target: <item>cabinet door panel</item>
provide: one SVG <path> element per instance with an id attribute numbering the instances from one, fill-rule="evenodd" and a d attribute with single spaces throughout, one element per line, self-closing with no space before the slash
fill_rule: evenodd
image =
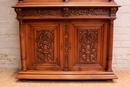
<path id="1" fill-rule="evenodd" d="M 102 70 L 104 71 L 106 67 L 106 54 L 107 46 L 106 48 L 107 44 L 107 33 L 108 25 L 106 20 L 85 20 L 87 21 L 83 20 L 85 21 L 72 21 L 71 25 L 71 29 L 74 33 L 73 38 L 74 38 L 72 42 L 71 42 L 74 46 L 72 50 L 73 50 L 74 54 L 74 56 L 70 58 L 70 61 L 74 62 L 72 64 L 71 62 L 70 68 L 71 66 L 70 70 Z"/>
<path id="2" fill-rule="evenodd" d="M 63 68 L 63 64 L 61 60 L 64 60 L 61 58 L 63 58 L 61 54 L 62 54 L 62 51 L 60 49 L 60 43 L 62 43 L 62 39 L 60 35 L 61 31 L 62 33 L 61 25 L 62 27 L 62 23 L 58 21 L 50 21 L 52 22 L 48 21 L 45 22 L 41 21 L 34 21 L 30 22 L 32 21 L 28 21 L 26 22 L 27 34 L 26 32 L 27 36 L 27 55 L 28 55 L 27 59 L 28 69 L 51 70 L 62 70 Z"/>

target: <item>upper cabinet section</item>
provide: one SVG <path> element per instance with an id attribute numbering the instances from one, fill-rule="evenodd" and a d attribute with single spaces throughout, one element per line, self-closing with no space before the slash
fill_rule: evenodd
<path id="1" fill-rule="evenodd" d="M 16 9 L 15 10 L 17 14 L 17 19 L 66 19 L 64 18 L 71 19 L 86 19 L 90 18 L 99 19 L 99 18 L 106 19 L 115 19 L 116 17 L 116 13 L 118 9 L 119 5 L 118 5 L 113 1 L 115 0 L 18 0 L 18 3 L 12 7 Z"/>

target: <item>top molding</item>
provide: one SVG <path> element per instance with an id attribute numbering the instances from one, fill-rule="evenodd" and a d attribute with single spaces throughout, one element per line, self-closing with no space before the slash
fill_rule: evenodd
<path id="1" fill-rule="evenodd" d="M 67 2 L 69 3 L 61 2 L 40 2 L 42 3 L 37 2 L 33 3 L 34 2 L 30 3 L 18 3 L 14 6 L 12 6 L 13 8 L 22 7 L 120 7 L 120 5 L 115 4 L 117 3 L 111 2 L 99 2 L 95 3 L 85 2 Z"/>
<path id="2" fill-rule="evenodd" d="M 23 2 L 27 0 L 18 0 L 18 2 Z M 63 2 L 70 2 L 70 0 L 63 0 Z M 108 0 L 108 2 L 116 2 L 114 0 Z M 35 0 L 29 0 L 29 1 L 35 1 Z M 37 1 L 37 0 L 36 1 Z M 42 2 L 42 1 L 41 2 Z"/>

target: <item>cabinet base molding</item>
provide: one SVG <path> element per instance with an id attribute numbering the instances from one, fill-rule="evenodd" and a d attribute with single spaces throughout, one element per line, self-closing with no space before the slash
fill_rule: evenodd
<path id="1" fill-rule="evenodd" d="M 36 71 L 38 70 L 34 71 L 35 70 L 31 71 L 20 71 L 18 75 L 17 74 L 16 79 L 37 79 L 41 80 L 39 79 L 46 80 L 104 80 L 117 79 L 117 76 L 112 72 L 89 72 L 85 71 L 87 72 L 83 71 L 84 72 L 78 71 L 74 71 L 76 72 L 72 71 L 74 72 L 68 71 L 59 71 L 57 74 L 57 71 L 52 72 L 51 70 L 51 72 L 43 71 Z"/>

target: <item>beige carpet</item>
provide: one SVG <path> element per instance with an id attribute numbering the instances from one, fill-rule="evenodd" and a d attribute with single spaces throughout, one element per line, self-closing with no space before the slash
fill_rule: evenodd
<path id="1" fill-rule="evenodd" d="M 118 79 L 111 81 L 23 81 L 15 79 L 16 74 L 17 76 L 18 70 L 0 70 L 0 87 L 130 87 L 130 71 L 124 70 L 118 70 L 114 71 L 116 75 L 117 75 L 119 79 Z"/>

